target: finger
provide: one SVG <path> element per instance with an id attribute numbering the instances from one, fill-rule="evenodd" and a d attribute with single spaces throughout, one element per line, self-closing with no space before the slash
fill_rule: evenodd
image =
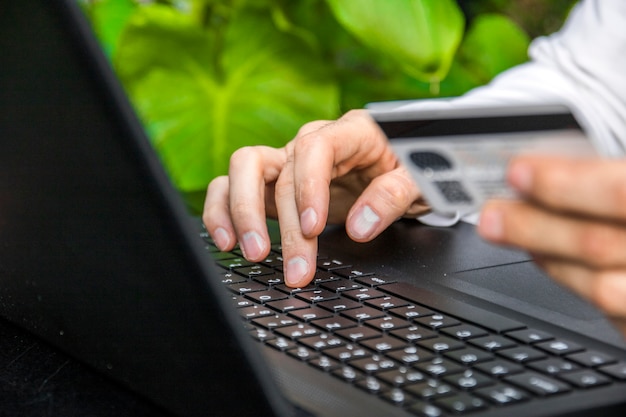
<path id="1" fill-rule="evenodd" d="M 557 281 L 573 290 L 596 305 L 610 317 L 626 320 L 626 269 L 606 270 L 593 269 L 581 264 L 557 258 L 542 258 L 540 265 L 547 273 Z"/>
<path id="2" fill-rule="evenodd" d="M 548 211 L 529 203 L 518 201 L 494 201 L 486 203 L 482 211 L 477 232 L 487 239 L 497 243 L 512 245 L 534 252 L 562 258 L 572 259 L 592 267 L 614 268 L 626 266 L 626 259 L 623 254 L 626 253 L 626 227 L 620 224 L 600 222 L 592 219 L 570 216 Z"/>
<path id="3" fill-rule="evenodd" d="M 302 232 L 299 215 L 295 199 L 295 186 L 293 172 L 293 153 L 289 152 L 286 164 L 275 185 L 275 196 L 280 226 L 282 253 L 284 265 L 283 271 L 286 285 L 293 287 L 305 287 L 313 278 L 316 266 L 317 250 L 317 238 L 306 238 Z"/>
<path id="4" fill-rule="evenodd" d="M 285 158 L 283 150 L 262 146 L 240 148 L 232 155 L 229 170 L 230 185 L 229 202 L 230 216 L 243 253 L 247 260 L 258 261 L 266 257 L 270 249 L 270 241 L 266 225 L 265 192 L 266 184 L 276 180 L 284 164 Z"/>
<path id="5" fill-rule="evenodd" d="M 508 177 L 510 183 L 524 195 L 551 209 L 590 216 L 626 221 L 626 182 L 622 179 L 626 178 L 626 161 L 595 158 L 591 159 L 579 159 L 550 157 L 524 156 L 513 160 L 509 166 Z"/>
<path id="6" fill-rule="evenodd" d="M 420 192 L 404 166 L 400 166 L 392 171 L 376 177 L 364 191 L 354 205 L 347 217 L 346 228 L 349 235 L 353 240 L 360 242 L 369 241 L 378 235 L 397 219 L 411 210 L 415 212 L 420 205 L 415 203 L 420 199 Z M 425 212 L 427 207 L 421 206 Z"/>
<path id="7" fill-rule="evenodd" d="M 221 176 L 216 178 L 209 184 L 205 201 L 202 218 L 207 230 L 213 239 L 217 247 L 222 251 L 227 251 L 232 250 L 236 242 L 236 235 L 230 218 L 229 201 L 229 180 L 227 176 Z"/>
<path id="8" fill-rule="evenodd" d="M 371 178 L 395 168 L 397 161 L 384 136 L 366 111 L 351 111 L 335 122 L 327 124 L 298 138 L 294 148 L 295 168 L 294 174 L 296 187 L 296 202 L 301 218 L 303 233 L 310 238 L 319 235 L 328 219 L 329 191 L 332 180 L 355 170 L 362 170 L 364 176 Z"/>

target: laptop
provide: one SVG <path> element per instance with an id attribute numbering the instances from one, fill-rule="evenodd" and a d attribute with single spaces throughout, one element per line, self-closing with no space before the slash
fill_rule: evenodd
<path id="1" fill-rule="evenodd" d="M 362 245 L 350 241 L 340 227 L 329 227 L 320 240 L 319 274 L 311 287 L 292 291 L 280 284 L 280 243 L 276 240 L 271 257 L 259 265 L 246 265 L 238 253 L 219 254 L 197 220 L 187 213 L 74 0 L 4 0 L 0 27 L 0 314 L 176 416 L 514 416 L 623 415 L 626 410 L 626 344 L 599 312 L 540 273 L 523 253 L 490 246 L 478 238 L 469 224 L 440 229 L 400 220 L 375 241 Z M 275 237 L 278 225 L 269 222 Z"/>

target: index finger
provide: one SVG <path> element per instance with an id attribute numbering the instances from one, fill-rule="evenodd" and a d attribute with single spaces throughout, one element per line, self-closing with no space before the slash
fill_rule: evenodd
<path id="1" fill-rule="evenodd" d="M 524 196 L 544 206 L 553 210 L 609 220 L 626 221 L 626 161 L 597 158 L 582 159 L 547 156 L 522 156 L 511 161 L 508 172 L 508 179 L 511 185 Z"/>
<path id="2" fill-rule="evenodd" d="M 368 170 L 367 176 L 371 178 L 393 169 L 396 165 L 396 158 L 387 145 L 385 136 L 365 110 L 355 110 L 347 113 L 336 121 L 325 125 L 300 137 L 294 149 L 294 169 L 295 193 L 297 208 L 301 216 L 304 232 L 309 236 L 316 236 L 320 234 L 328 218 L 329 190 L 331 181 L 355 169 Z"/>

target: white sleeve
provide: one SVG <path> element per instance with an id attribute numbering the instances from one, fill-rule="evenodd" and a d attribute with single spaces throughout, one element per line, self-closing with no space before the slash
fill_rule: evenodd
<path id="1" fill-rule="evenodd" d="M 460 97 L 446 100 L 421 100 L 402 106 L 402 110 L 418 110 L 490 105 L 513 105 L 517 104 L 562 103 L 570 106 L 590 134 L 606 153 L 616 156 L 626 155 L 626 0 L 582 0 L 575 6 L 562 29 L 555 34 L 534 40 L 529 49 L 530 62 L 505 71 L 486 86 L 477 88 Z"/>

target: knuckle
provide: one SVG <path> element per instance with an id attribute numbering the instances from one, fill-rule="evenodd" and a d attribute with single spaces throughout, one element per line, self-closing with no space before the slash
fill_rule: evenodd
<path id="1" fill-rule="evenodd" d="M 618 213 L 621 213 L 622 218 L 626 218 L 626 211 L 624 211 L 624 207 L 626 207 L 626 184 L 622 181 L 618 181 L 613 190 L 612 194 L 614 197 L 614 203 Z"/>
<path id="2" fill-rule="evenodd" d="M 396 212 L 403 212 L 415 201 L 412 183 L 402 176 L 395 176 L 383 177 L 381 176 L 373 181 L 377 183 L 376 186 L 379 191 L 378 197 L 381 202 Z"/>
<path id="3" fill-rule="evenodd" d="M 618 247 L 618 237 L 611 229 L 597 226 L 586 226 L 580 234 L 578 243 L 579 251 L 584 259 L 594 265 L 600 266 L 610 264 L 613 260 L 613 248 Z"/>
<path id="4" fill-rule="evenodd" d="M 230 161 L 230 166 L 231 170 L 237 170 L 239 167 L 250 164 L 250 163 L 259 159 L 260 158 L 259 151 L 259 147 L 255 146 L 245 146 L 235 150 L 231 156 Z"/>

